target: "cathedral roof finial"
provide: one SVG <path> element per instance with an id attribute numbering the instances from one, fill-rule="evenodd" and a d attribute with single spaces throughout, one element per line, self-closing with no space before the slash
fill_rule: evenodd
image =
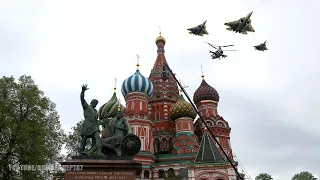
<path id="1" fill-rule="evenodd" d="M 121 103 L 120 99 L 118 99 L 119 103 L 118 107 L 118 111 L 121 111 Z"/>
<path id="2" fill-rule="evenodd" d="M 137 68 L 138 70 L 139 68 L 139 58 L 140 60 L 138 53 L 137 56 L 137 66 L 136 64 Z"/>
<path id="3" fill-rule="evenodd" d="M 117 79 L 115 77 L 115 79 L 114 92 L 116 92 L 116 87 Z"/>
<path id="4" fill-rule="evenodd" d="M 203 68 L 202 70 L 202 66 L 201 64 L 201 68 L 202 76 L 201 74 L 202 79 L 204 79 Z"/>
<path id="5" fill-rule="evenodd" d="M 156 44 L 158 44 L 158 42 L 162 42 L 164 45 L 166 42 L 165 38 L 161 36 L 162 32 L 161 34 L 161 29 L 159 25 L 159 36 L 160 37 L 156 38 Z"/>

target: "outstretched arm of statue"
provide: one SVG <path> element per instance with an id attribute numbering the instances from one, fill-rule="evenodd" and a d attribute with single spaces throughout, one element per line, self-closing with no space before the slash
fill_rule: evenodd
<path id="1" fill-rule="evenodd" d="M 80 96 L 81 103 L 84 109 L 85 108 L 88 106 L 88 105 L 84 97 L 85 97 L 85 94 L 84 94 L 87 89 L 88 91 L 87 85 L 84 85 L 83 84 L 82 89 Z"/>
<path id="2" fill-rule="evenodd" d="M 127 134 L 132 133 L 131 126 L 130 128 L 130 124 L 129 124 L 127 119 L 126 118 L 124 122 L 127 128 L 127 133 L 129 133 Z"/>

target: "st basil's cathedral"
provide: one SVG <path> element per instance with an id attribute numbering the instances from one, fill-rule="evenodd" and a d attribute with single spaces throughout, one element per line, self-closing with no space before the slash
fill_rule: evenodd
<path id="1" fill-rule="evenodd" d="M 121 105 L 118 99 L 115 91 L 111 99 L 98 111 L 99 115 L 104 106 L 110 105 L 116 108 L 120 105 L 132 129 L 132 132 L 140 138 L 141 142 L 141 149 L 134 159 L 142 164 L 142 172 L 139 179 L 164 179 L 166 172 L 170 171 L 189 180 L 238 180 L 236 173 L 208 131 L 205 127 L 200 118 L 196 119 L 197 114 L 189 103 L 185 99 L 178 87 L 173 76 L 171 75 L 164 79 L 161 75 L 164 63 L 167 63 L 165 56 L 165 49 L 166 39 L 160 35 L 155 42 L 157 46 L 157 57 L 148 79 L 141 74 L 137 63 L 137 70 L 122 83 L 121 91 L 126 102 L 126 106 Z M 233 163 L 237 168 L 237 162 L 233 160 L 233 154 L 230 142 L 230 128 L 228 122 L 219 115 L 217 110 L 219 99 L 219 95 L 217 91 L 207 83 L 202 75 L 202 81 L 193 96 L 193 102 L 220 144 Z"/>

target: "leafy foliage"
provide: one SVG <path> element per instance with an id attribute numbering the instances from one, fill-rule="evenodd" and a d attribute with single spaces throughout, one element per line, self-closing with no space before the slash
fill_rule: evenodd
<path id="1" fill-rule="evenodd" d="M 174 171 L 166 171 L 165 176 L 165 178 L 163 179 L 168 180 L 184 180 L 184 178 L 180 175 L 176 175 Z"/>
<path id="2" fill-rule="evenodd" d="M 56 162 L 60 157 L 59 153 L 64 142 L 65 136 L 60 124 L 58 112 L 55 109 L 55 104 L 47 97 L 45 97 L 43 93 L 34 82 L 30 76 L 22 75 L 16 83 L 14 77 L 2 77 L 0 80 L 0 160 L 0 179 L 33 179 L 31 180 L 43 179 L 41 172 L 33 171 L 22 171 L 21 173 L 8 169 L 9 165 L 42 165 Z"/>
<path id="3" fill-rule="evenodd" d="M 313 174 L 307 171 L 302 171 L 304 172 L 301 172 L 297 174 L 296 173 L 292 179 L 293 180 L 313 180 L 317 179 L 313 176 Z"/>
<path id="4" fill-rule="evenodd" d="M 69 156 L 77 155 L 80 146 L 81 138 L 82 125 L 84 121 L 85 120 L 80 120 L 76 125 L 71 128 L 72 129 L 67 136 L 66 141 L 66 147 Z M 86 148 L 87 149 L 89 149 L 91 146 L 91 139 L 87 139 Z"/>
<path id="5" fill-rule="evenodd" d="M 256 179 L 254 180 L 272 180 L 273 179 L 272 176 L 266 173 L 262 173 L 260 174 L 254 178 Z"/>

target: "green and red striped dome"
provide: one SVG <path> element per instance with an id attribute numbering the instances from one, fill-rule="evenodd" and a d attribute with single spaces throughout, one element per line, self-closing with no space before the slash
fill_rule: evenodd
<path id="1" fill-rule="evenodd" d="M 171 120 L 175 120 L 182 117 L 188 117 L 194 119 L 195 119 L 197 114 L 190 103 L 187 102 L 184 98 L 182 94 L 180 94 L 180 95 L 177 102 L 174 104 L 170 112 L 170 116 Z"/>
<path id="2" fill-rule="evenodd" d="M 207 84 L 207 82 L 203 79 L 201 84 L 195 92 L 193 98 L 194 103 L 197 104 L 202 101 L 205 100 L 212 100 L 218 102 L 219 102 L 219 95 L 217 91 L 211 86 Z"/>
<path id="3" fill-rule="evenodd" d="M 114 88 L 114 92 L 113 95 L 109 101 L 101 106 L 99 109 L 98 114 L 98 118 L 101 120 L 105 118 L 111 118 L 115 116 L 118 110 L 118 107 L 120 104 L 121 110 L 124 114 L 126 108 L 124 107 L 126 106 L 122 105 L 116 95 L 116 88 Z"/>

